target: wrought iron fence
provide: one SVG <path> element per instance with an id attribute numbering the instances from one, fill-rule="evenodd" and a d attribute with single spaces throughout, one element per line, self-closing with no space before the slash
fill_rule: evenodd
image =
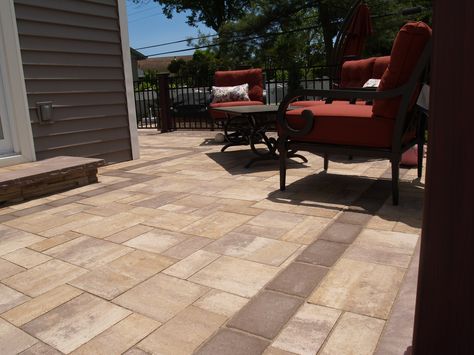
<path id="1" fill-rule="evenodd" d="M 164 89 L 168 91 L 170 107 L 164 108 L 160 106 L 160 85 L 158 77 L 153 77 L 146 80 L 141 80 L 134 83 L 135 98 L 138 128 L 148 128 L 163 129 L 162 119 L 163 115 L 163 109 L 169 110 L 171 120 L 170 129 L 214 129 L 213 124 L 207 112 L 207 107 L 210 102 L 210 93 L 213 80 L 213 76 L 205 78 L 176 76 L 170 76 Z M 291 73 L 289 69 L 283 68 L 264 69 L 265 83 L 265 95 L 267 104 L 279 104 L 288 92 Z M 297 85 L 304 88 L 313 89 L 328 89 L 332 87 L 333 81 L 331 77 L 331 67 L 325 66 L 315 66 L 298 68 L 298 76 Z"/>

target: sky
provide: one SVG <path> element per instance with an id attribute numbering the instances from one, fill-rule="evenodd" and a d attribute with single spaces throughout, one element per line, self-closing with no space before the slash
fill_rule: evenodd
<path id="1" fill-rule="evenodd" d="M 130 46 L 136 49 L 142 47 L 180 40 L 198 36 L 198 30 L 206 34 L 214 34 L 213 30 L 208 28 L 204 25 L 200 25 L 197 29 L 186 24 L 186 13 L 177 14 L 171 19 L 167 19 L 163 13 L 160 5 L 152 0 L 145 0 L 140 4 L 135 4 L 130 0 L 126 0 L 130 42 Z M 139 49 L 139 51 L 146 55 L 150 55 L 163 52 L 183 49 L 188 48 L 186 42 L 176 44 L 148 49 Z M 195 51 L 191 49 L 189 51 L 180 53 L 161 55 L 162 56 L 187 55 L 191 54 Z"/>

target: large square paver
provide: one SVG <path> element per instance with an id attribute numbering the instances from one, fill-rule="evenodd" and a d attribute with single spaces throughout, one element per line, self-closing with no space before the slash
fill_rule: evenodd
<path id="1" fill-rule="evenodd" d="M 310 298 L 309 302 L 369 316 L 383 319 L 387 319 L 392 305 L 401 283 L 405 270 L 390 266 L 370 263 L 342 258 L 329 273 Z"/>
<path id="2" fill-rule="evenodd" d="M 322 355 L 330 355 L 334 354 L 347 355 L 353 354 L 364 355 L 371 355 L 374 351 L 385 323 L 383 320 L 346 312 L 342 316 L 340 320 L 320 353 Z"/>
<path id="3" fill-rule="evenodd" d="M 251 297 L 257 293 L 270 279 L 272 279 L 279 269 L 275 267 L 225 256 L 223 256 L 212 263 L 192 276 L 189 280 L 200 284 L 232 293 L 245 297 Z"/>
<path id="4" fill-rule="evenodd" d="M 85 235 L 48 250 L 45 253 L 56 258 L 66 261 L 72 264 L 91 269 L 99 267 L 123 255 L 132 251 L 132 249 L 127 247 L 110 242 L 86 236 Z"/>
<path id="5" fill-rule="evenodd" d="M 5 284 L 30 296 L 35 297 L 50 290 L 66 283 L 88 271 L 87 270 L 64 262 L 59 260 L 51 260 L 47 262 L 21 273 L 15 275 L 3 281 Z"/>
<path id="6" fill-rule="evenodd" d="M 226 317 L 196 307 L 190 306 L 178 314 L 172 319 L 154 332 L 137 345 L 137 347 L 149 353 L 158 354 L 165 354 L 182 355 L 191 354 L 194 350 L 217 330 L 225 321 Z"/>
<path id="7" fill-rule="evenodd" d="M 30 322 L 23 326 L 23 329 L 41 340 L 65 353 L 69 353 L 116 323 L 130 314 L 131 312 L 122 308 L 107 302 L 88 294 L 83 294 Z"/>
<path id="8" fill-rule="evenodd" d="M 305 304 L 290 321 L 276 339 L 272 345 L 274 347 L 292 353 L 304 355 L 312 355 L 317 353 L 332 329 L 342 312 L 333 309 L 315 305 Z"/>
<path id="9" fill-rule="evenodd" d="M 191 282 L 165 275 L 159 274 L 146 281 L 123 294 L 113 301 L 118 304 L 154 319 L 160 322 L 166 322 L 195 301 L 207 292 L 208 288 L 196 284 Z"/>

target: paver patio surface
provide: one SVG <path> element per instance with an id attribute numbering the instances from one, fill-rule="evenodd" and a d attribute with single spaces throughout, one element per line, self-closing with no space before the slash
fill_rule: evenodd
<path id="1" fill-rule="evenodd" d="M 261 162 L 249 169 L 243 168 L 252 155 L 246 147 L 234 147 L 223 153 L 212 140 L 213 132 L 179 132 L 161 134 L 143 130 L 140 134 L 141 159 L 103 167 L 99 171 L 99 183 L 29 201 L 0 207 L 0 354 L 192 354 L 374 354 L 403 354 L 410 340 L 411 309 L 414 289 L 404 284 L 416 282 L 416 260 L 421 221 L 424 179 L 417 181 L 415 170 L 402 169 L 400 206 L 392 206 L 386 161 L 340 158 L 330 162 L 328 173 L 323 173 L 323 158 L 303 151 L 309 163 L 290 162 L 286 192 L 279 192 L 278 165 L 276 161 Z M 403 317 L 393 315 L 393 310 L 403 312 Z"/>

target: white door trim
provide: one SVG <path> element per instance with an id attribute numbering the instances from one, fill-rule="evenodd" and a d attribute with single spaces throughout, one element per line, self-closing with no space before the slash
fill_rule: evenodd
<path id="1" fill-rule="evenodd" d="M 6 107 L 8 113 L 13 151 L 11 156 L 0 158 L 0 166 L 7 165 L 36 160 L 32 130 L 30 121 L 24 76 L 21 57 L 17 25 L 13 0 L 2 1 L 0 3 L 0 44 L 4 49 L 4 56 L 0 55 L 0 65 L 2 72 L 2 79 L 4 80 Z"/>
<path id="2" fill-rule="evenodd" d="M 140 155 L 139 150 L 138 132 L 136 115 L 134 94 L 132 69 L 130 51 L 128 28 L 128 21 L 125 0 L 117 0 L 118 7 L 119 21 L 121 36 L 121 41 L 123 60 L 124 74 L 126 90 L 127 105 L 128 111 L 129 125 L 132 154 L 132 159 L 139 159 Z"/>

